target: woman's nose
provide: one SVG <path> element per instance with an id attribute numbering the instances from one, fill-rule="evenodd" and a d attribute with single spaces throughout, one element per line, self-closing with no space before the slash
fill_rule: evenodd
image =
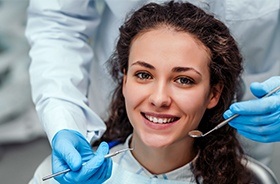
<path id="1" fill-rule="evenodd" d="M 158 84 L 153 87 L 153 89 L 151 89 L 151 93 L 149 98 L 149 102 L 154 106 L 159 107 L 168 107 L 171 103 L 171 97 L 169 93 L 169 89 L 168 89 L 167 85 L 163 84 Z"/>

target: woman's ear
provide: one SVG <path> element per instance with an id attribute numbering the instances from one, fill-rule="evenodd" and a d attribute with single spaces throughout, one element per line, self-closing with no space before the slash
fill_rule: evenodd
<path id="1" fill-rule="evenodd" d="M 220 84 L 214 85 L 216 86 L 211 87 L 210 98 L 209 104 L 208 104 L 207 108 L 210 109 L 214 107 L 218 104 L 223 88 L 223 85 L 219 83 Z"/>

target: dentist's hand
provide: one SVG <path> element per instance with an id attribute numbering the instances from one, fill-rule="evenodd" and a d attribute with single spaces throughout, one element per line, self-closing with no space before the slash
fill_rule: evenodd
<path id="1" fill-rule="evenodd" d="M 71 171 L 62 175 L 56 176 L 55 178 L 59 183 L 64 184 L 77 184 L 81 183 L 85 184 L 90 183 L 98 184 L 102 183 L 106 180 L 111 176 L 112 168 L 112 160 L 109 158 L 105 159 L 104 157 L 109 151 L 108 143 L 102 142 L 95 153 L 91 148 L 91 146 L 83 136 L 79 132 L 71 130 L 60 130 L 54 137 L 52 141 L 52 145 L 53 149 L 52 154 L 52 169 L 54 173 L 70 168 Z"/>
<path id="2" fill-rule="evenodd" d="M 248 101 L 234 103 L 230 107 L 224 114 L 224 118 L 228 118 L 234 114 L 239 114 L 239 116 L 229 122 L 229 125 L 233 127 L 242 135 L 252 140 L 260 142 L 275 142 L 280 141 L 280 93 L 279 91 L 266 98 L 252 100 Z M 280 76 L 276 76 L 269 79 L 264 82 L 260 83 L 252 83 L 250 87 L 253 94 L 258 98 L 260 98 L 268 93 L 280 85 Z"/>

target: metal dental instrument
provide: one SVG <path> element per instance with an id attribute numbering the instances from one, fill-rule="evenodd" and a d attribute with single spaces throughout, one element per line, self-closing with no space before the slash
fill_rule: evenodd
<path id="1" fill-rule="evenodd" d="M 108 158 L 118 155 L 120 153 L 128 151 L 131 151 L 135 148 L 124 148 L 126 149 L 119 150 L 112 153 L 110 153 L 104 156 L 104 158 Z M 54 177 L 68 172 L 72 170 L 69 168 L 67 169 L 66 169 L 62 171 L 46 176 L 41 179 L 44 181 Z M 85 163 L 81 164 L 84 165 L 85 165 Z"/>
<path id="2" fill-rule="evenodd" d="M 201 131 L 197 130 L 193 130 L 188 133 L 189 136 L 195 138 L 205 137 L 205 136 L 222 127 L 228 123 L 230 121 L 240 115 L 238 114 L 234 114 L 234 115 L 225 120 L 220 123 L 215 127 L 209 131 L 203 134 Z M 263 98 L 267 97 L 280 90 L 280 86 L 277 87 L 268 93 L 264 96 L 261 98 Z"/>

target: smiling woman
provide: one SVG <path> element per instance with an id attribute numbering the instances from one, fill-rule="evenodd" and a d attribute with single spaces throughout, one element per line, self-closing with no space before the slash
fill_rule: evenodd
<path id="1" fill-rule="evenodd" d="M 187 135 L 189 131 L 198 128 L 203 131 L 213 128 L 223 119 L 222 114 L 229 106 L 234 99 L 242 68 L 242 59 L 235 41 L 224 24 L 207 13 L 188 3 L 170 2 L 162 5 L 151 3 L 141 8 L 131 15 L 120 29 L 120 36 L 114 53 L 108 63 L 111 69 L 112 76 L 117 84 L 111 104 L 110 117 L 106 123 L 108 128 L 102 139 L 106 141 L 118 140 L 121 144 L 112 150 L 127 146 L 135 148 L 133 152 L 114 158 L 114 164 L 135 175 L 143 175 L 146 179 L 163 178 L 170 181 L 196 183 L 246 183 L 250 181 L 250 176 L 241 163 L 243 152 L 235 136 L 235 130 L 229 127 L 223 127 L 205 139 L 195 140 Z M 113 181 L 116 172 L 113 170 L 112 178 L 108 180 Z"/>
<path id="2" fill-rule="evenodd" d="M 129 57 L 129 64 L 123 80 L 123 89 L 128 117 L 134 129 L 133 140 L 138 136 L 142 137 L 141 140 L 146 141 L 144 145 L 149 145 L 153 147 L 163 147 L 174 143 L 179 138 L 180 144 L 187 145 L 194 141 L 188 137 L 186 133 L 192 129 L 197 127 L 206 109 L 213 107 L 217 103 L 220 93 L 213 94 L 210 90 L 210 75 L 208 67 L 209 61 L 207 52 L 199 46 L 189 34 L 184 32 L 178 32 L 164 26 L 144 33 L 140 36 L 135 38 L 131 45 Z M 167 123 L 158 123 L 164 121 Z M 142 61 L 139 65 L 138 61 Z M 171 44 L 169 40 L 172 40 Z"/>
<path id="3" fill-rule="evenodd" d="M 116 146 L 112 148 L 111 152 L 130 147 L 135 148 L 130 152 L 125 152 L 112 158 L 113 162 L 112 176 L 104 183 L 120 183 L 124 184 L 139 183 L 182 184 L 186 183 L 191 184 L 195 183 L 220 184 L 245 184 L 251 182 L 250 174 L 241 162 L 244 158 L 243 151 L 236 137 L 236 131 L 228 126 L 222 127 L 205 138 L 197 139 L 188 136 L 188 132 L 193 129 L 208 130 L 214 127 L 223 120 L 222 114 L 232 102 L 237 91 L 242 69 L 242 59 L 238 47 L 226 26 L 221 22 L 190 3 L 171 2 L 161 4 L 150 3 L 135 11 L 120 28 L 120 35 L 114 52 L 108 63 L 112 77 L 116 81 L 116 86 L 110 106 L 109 117 L 106 122 L 107 130 L 100 141 L 119 142 Z M 83 167 L 80 172 L 68 172 L 62 176 L 67 180 L 87 176 Z M 109 168 L 103 165 L 94 177 L 103 178 Z M 50 173 L 43 174 L 38 168 L 36 178 Z M 90 167 L 91 160 L 83 165 Z M 109 162 L 110 158 L 104 159 Z M 44 169 L 44 165 L 39 166 Z M 90 168 L 93 172 L 95 168 Z"/>

